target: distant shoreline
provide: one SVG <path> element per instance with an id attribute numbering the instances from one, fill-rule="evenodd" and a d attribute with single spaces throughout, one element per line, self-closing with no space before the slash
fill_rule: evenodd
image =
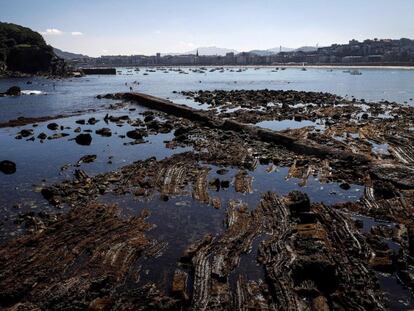
<path id="1" fill-rule="evenodd" d="M 308 65 L 292 64 L 290 65 L 286 64 L 282 65 L 280 64 L 278 65 L 140 65 L 118 66 L 108 66 L 108 65 L 85 67 L 86 68 L 146 68 L 202 68 L 200 67 L 209 68 L 269 68 L 301 68 L 330 69 L 389 69 L 410 70 L 414 70 L 414 65 L 406 65 L 402 66 L 394 65 L 333 65 Z"/>

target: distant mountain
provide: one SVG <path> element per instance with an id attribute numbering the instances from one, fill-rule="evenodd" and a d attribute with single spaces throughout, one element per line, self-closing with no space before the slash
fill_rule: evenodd
<path id="1" fill-rule="evenodd" d="M 295 49 L 295 51 L 310 52 L 318 51 L 316 50 L 319 48 L 312 46 L 305 46 L 301 47 L 297 49 Z"/>
<path id="2" fill-rule="evenodd" d="M 276 54 L 280 52 L 290 52 L 295 50 L 294 48 L 280 47 L 274 47 L 276 48 L 272 48 L 265 50 L 271 52 L 272 52 Z"/>
<path id="3" fill-rule="evenodd" d="M 304 47 L 296 48 L 298 49 L 284 47 L 274 48 L 269 49 L 265 50 L 252 50 L 248 52 L 251 53 L 255 54 L 259 56 L 268 56 L 272 55 L 277 54 L 280 52 L 295 52 L 293 51 L 300 52 L 298 51 L 307 52 L 312 52 L 317 50 L 317 48 L 316 47 L 308 46 L 302 46 Z"/>
<path id="4" fill-rule="evenodd" d="M 209 56 L 216 55 L 221 56 L 225 56 L 227 52 L 228 53 L 232 52 L 236 54 L 239 53 L 237 50 L 225 48 L 221 48 L 214 46 L 210 46 L 212 47 L 200 47 L 190 51 L 182 53 L 164 53 L 161 55 L 179 55 L 196 54 L 198 49 L 199 56 L 200 55 Z"/>
<path id="5" fill-rule="evenodd" d="M 252 50 L 247 53 L 249 53 L 254 54 L 260 56 L 267 56 L 274 55 L 275 53 L 271 51 L 267 50 Z"/>
<path id="6" fill-rule="evenodd" d="M 259 56 L 268 56 L 272 55 L 277 54 L 281 51 L 284 52 L 290 52 L 296 50 L 292 48 L 282 47 L 277 47 L 273 48 L 264 50 L 253 50 L 248 52 L 251 53 L 255 54 Z"/>
<path id="7" fill-rule="evenodd" d="M 66 60 L 70 60 L 80 58 L 88 58 L 90 57 L 82 54 L 79 54 L 63 51 L 57 48 L 53 48 L 54 51 L 57 56 Z"/>

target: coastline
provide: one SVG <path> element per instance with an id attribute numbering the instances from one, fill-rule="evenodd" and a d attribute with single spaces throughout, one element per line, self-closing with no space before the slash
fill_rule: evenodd
<path id="1" fill-rule="evenodd" d="M 410 70 L 414 70 L 414 65 L 410 66 L 384 65 L 306 65 L 294 64 L 290 65 L 286 64 L 280 65 L 281 64 L 269 65 L 203 65 L 147 65 L 143 66 L 141 65 L 119 66 L 115 65 L 115 66 L 108 65 L 92 66 L 98 68 L 108 68 L 110 67 L 118 69 L 119 68 L 198 68 L 202 67 L 207 68 L 265 68 L 306 68 L 325 69 L 323 68 L 332 69 L 387 69 Z"/>

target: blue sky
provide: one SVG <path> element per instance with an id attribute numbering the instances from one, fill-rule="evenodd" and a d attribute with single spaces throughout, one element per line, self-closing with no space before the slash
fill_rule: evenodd
<path id="1" fill-rule="evenodd" d="M 285 47 L 298 47 L 306 45 L 329 45 L 333 43 L 344 43 L 353 38 L 361 40 L 368 38 L 414 38 L 414 24 L 412 17 L 414 10 L 414 0 L 286 0 L 282 1 L 276 0 L 149 0 L 70 0 L 0 0 L 0 20 L 24 25 L 42 33 L 48 43 L 65 50 L 96 56 L 104 54 L 153 54 L 157 52 L 184 52 L 200 46 L 215 46 L 231 48 L 241 51 L 272 48 L 281 45 Z"/>

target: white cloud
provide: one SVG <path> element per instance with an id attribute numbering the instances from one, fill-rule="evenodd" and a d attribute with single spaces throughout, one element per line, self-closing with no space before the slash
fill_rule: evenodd
<path id="1" fill-rule="evenodd" d="M 60 30 L 55 28 L 48 28 L 50 29 L 46 29 L 46 31 L 40 33 L 43 35 L 61 35 L 64 33 Z"/>
<path id="2" fill-rule="evenodd" d="M 191 42 L 180 41 L 179 44 L 180 47 L 185 48 L 191 48 L 195 47 L 195 44 Z"/>
<path id="3" fill-rule="evenodd" d="M 155 30 L 154 33 L 157 34 L 161 34 L 161 30 Z"/>
<path id="4" fill-rule="evenodd" d="M 81 36 L 84 34 L 81 32 L 75 31 L 70 33 L 72 34 L 70 35 L 75 36 Z"/>

